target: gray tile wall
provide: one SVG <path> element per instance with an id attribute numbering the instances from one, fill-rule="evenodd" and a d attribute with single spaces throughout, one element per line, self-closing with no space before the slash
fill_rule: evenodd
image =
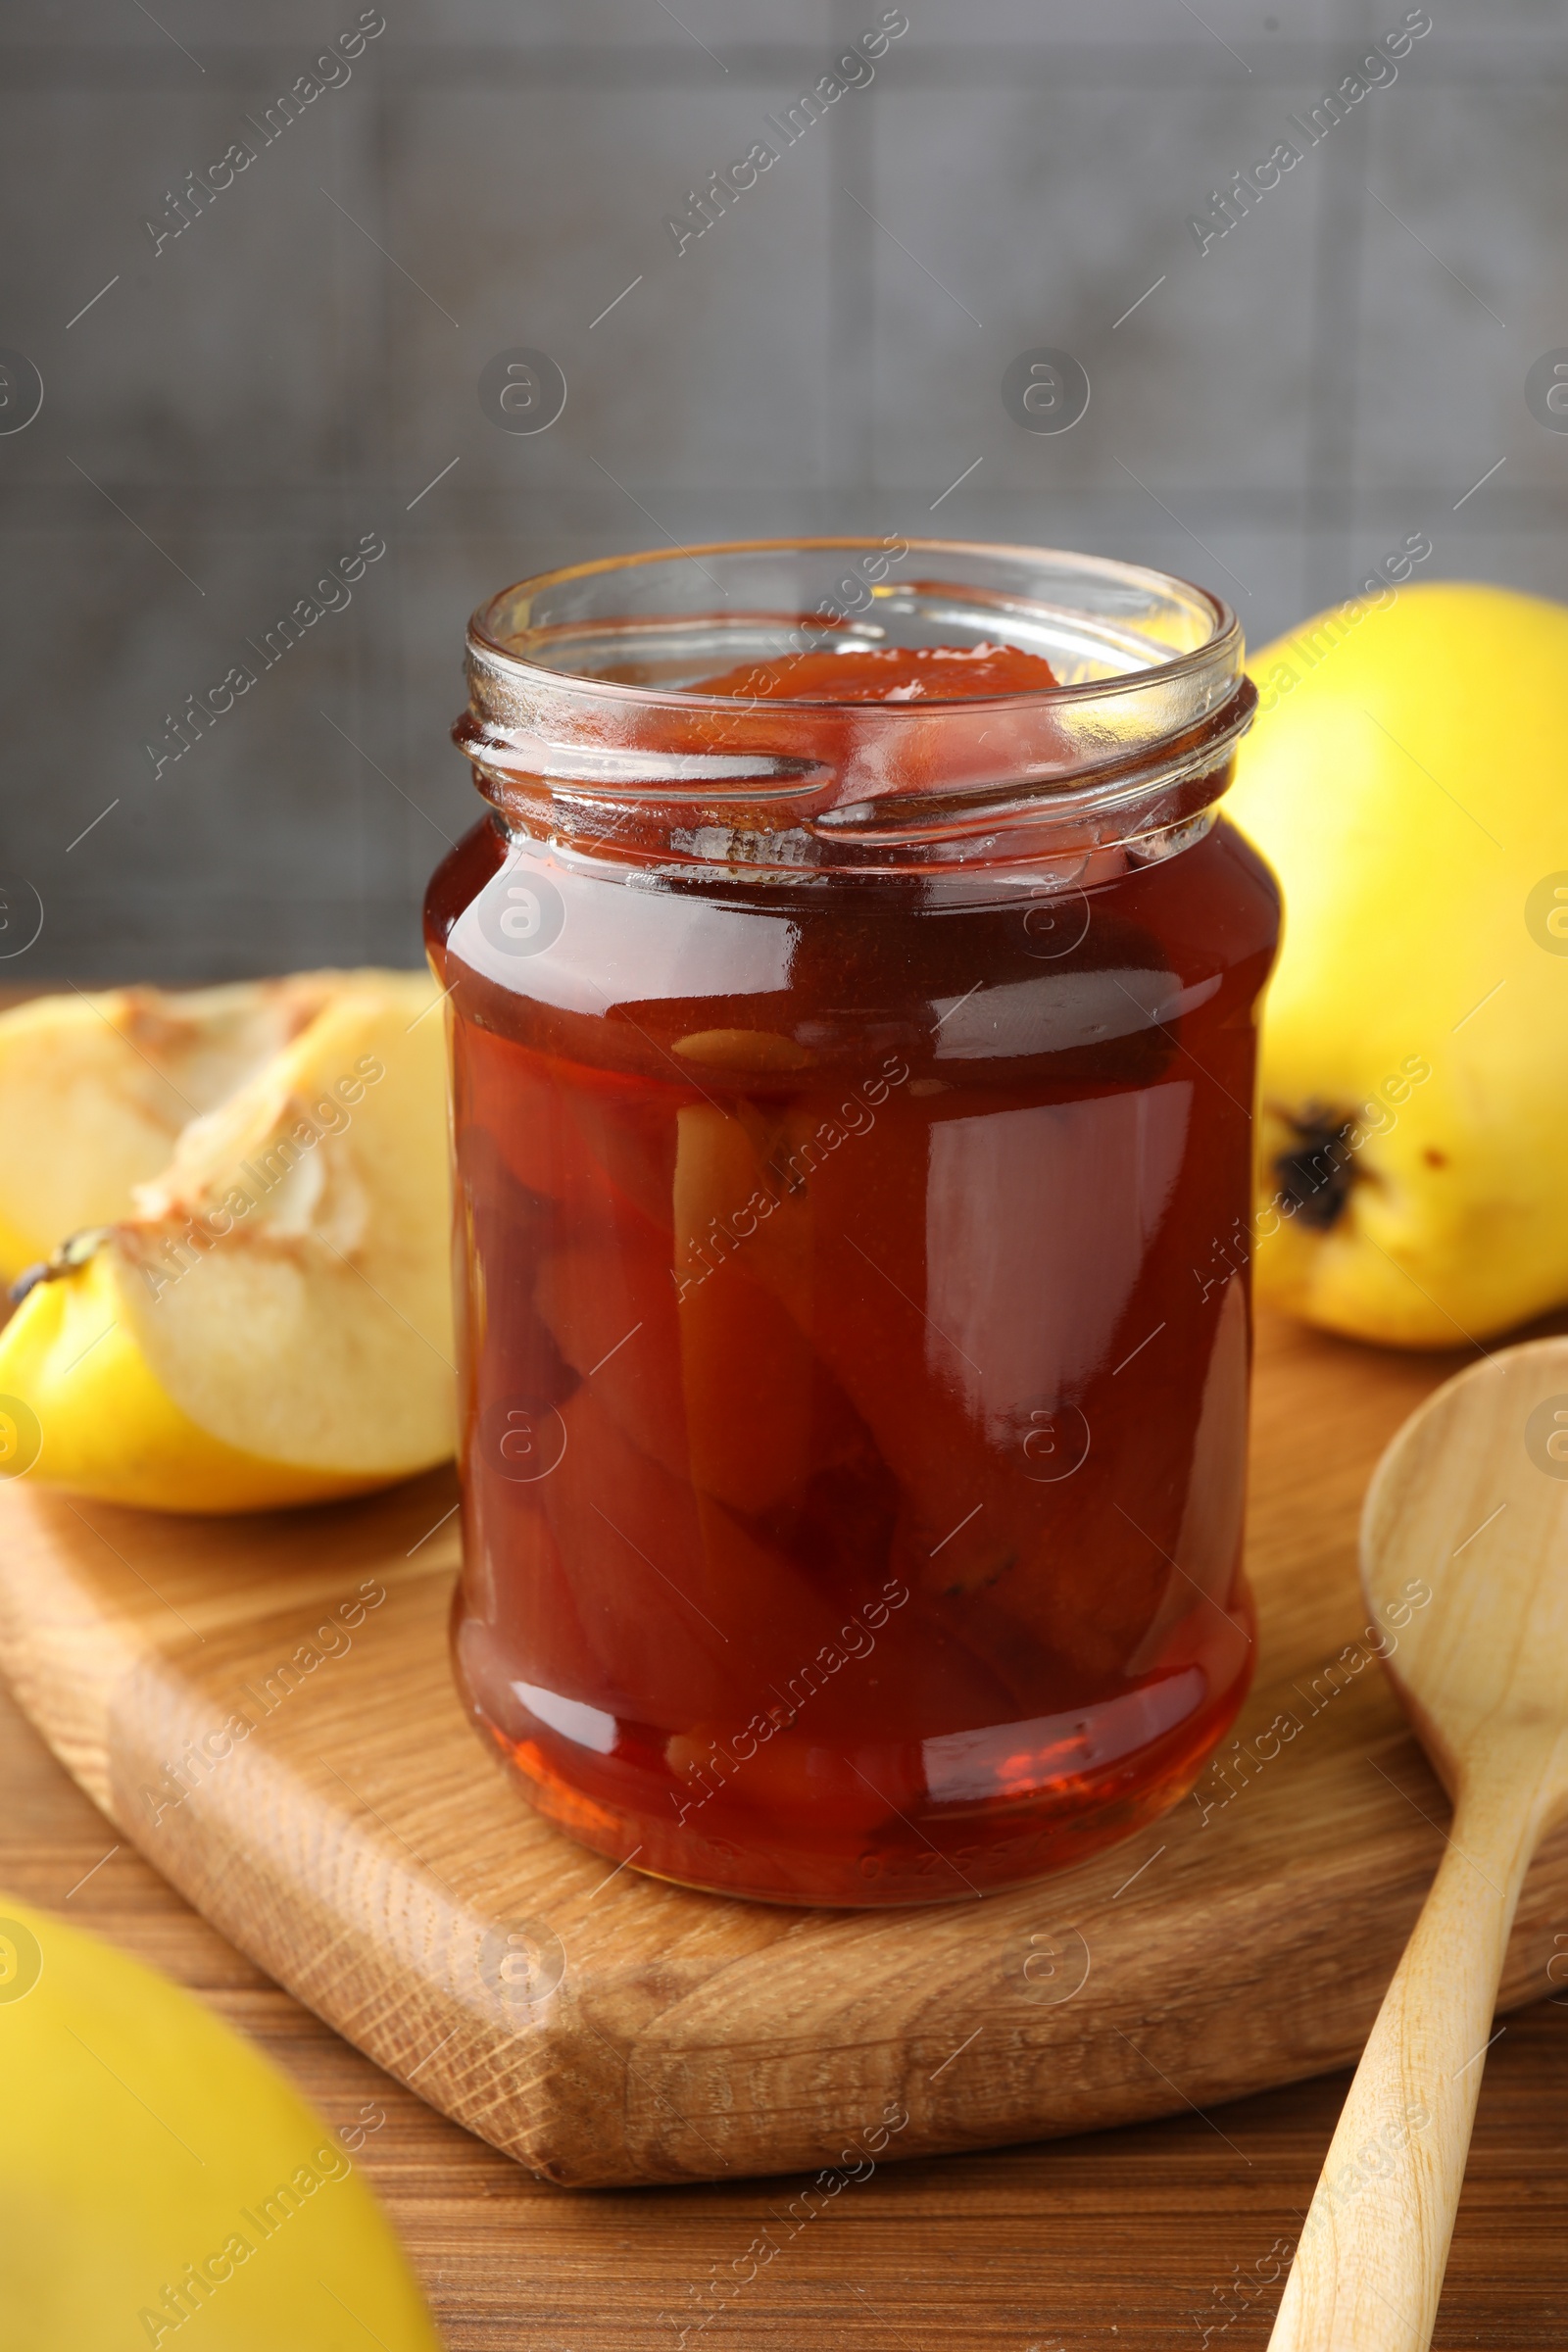
<path id="1" fill-rule="evenodd" d="M 1185 570 L 1231 595 L 1254 643 L 1352 587 L 1366 564 L 1417 528 L 1437 543 L 1431 570 L 1567 595 L 1568 436 L 1539 426 L 1522 400 L 1529 363 L 1568 339 L 1568 19 L 1560 0 L 1431 0 L 1433 32 L 1227 236 L 1200 256 L 1185 224 L 1218 179 L 1260 157 L 1404 10 L 1397 0 L 907 0 L 909 32 L 711 231 L 677 257 L 662 218 L 880 15 L 867 0 L 384 0 L 386 31 L 178 235 L 156 251 L 145 224 L 191 167 L 204 168 L 359 15 L 356 0 L 159 0 L 157 22 L 133 0 L 13 0 L 0 28 L 0 150 L 9 265 L 0 338 L 42 372 L 43 411 L 0 445 L 4 582 L 0 981 L 239 974 L 319 960 L 415 960 L 424 876 L 479 807 L 446 731 L 460 705 L 462 625 L 483 594 L 579 553 L 801 529 L 934 529 L 1077 545 Z M 389 552 L 226 717 L 156 775 L 145 747 L 365 531 L 384 534 Z M 1089 415 L 1059 439 L 1021 432 L 999 399 L 1006 361 L 1033 343 L 1074 351 L 1095 387 Z M 549 350 L 571 387 L 561 421 L 537 438 L 503 434 L 479 411 L 476 378 L 493 352 L 519 343 Z"/>

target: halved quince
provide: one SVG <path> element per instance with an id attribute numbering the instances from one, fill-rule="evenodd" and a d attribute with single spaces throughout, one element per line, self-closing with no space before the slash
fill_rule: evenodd
<path id="1" fill-rule="evenodd" d="M 343 974 L 296 1038 L 217 1107 L 183 1127 L 164 1174 L 135 1188 L 135 1213 L 74 1237 L 32 1287 L 0 1338 L 0 1397 L 25 1405 L 38 1429 L 34 1478 L 107 1499 L 173 1510 L 239 1511 L 345 1494 L 392 1483 L 441 1461 L 454 1447 L 454 1404 L 444 1040 L 433 985 L 424 974 Z"/>
<path id="2" fill-rule="evenodd" d="M 181 992 L 140 987 L 36 998 L 0 1015 L 0 1277 L 7 1282 L 50 1253 L 63 1236 L 124 1214 L 134 1185 L 151 1180 L 167 1165 L 181 1128 L 230 1095 L 305 1028 L 330 996 L 363 975 L 320 972 Z"/>

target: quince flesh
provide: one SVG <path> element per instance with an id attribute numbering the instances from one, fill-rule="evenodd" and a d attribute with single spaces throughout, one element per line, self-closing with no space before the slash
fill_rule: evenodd
<path id="1" fill-rule="evenodd" d="M 225 1099 L 301 1031 L 349 975 L 321 972 L 178 993 L 143 987 L 39 998 L 0 1014 L 0 1279 L 9 1282 L 49 1253 L 66 1234 L 111 1221 L 129 1205 L 132 1186 L 156 1177 L 167 1163 L 182 1127 Z"/>

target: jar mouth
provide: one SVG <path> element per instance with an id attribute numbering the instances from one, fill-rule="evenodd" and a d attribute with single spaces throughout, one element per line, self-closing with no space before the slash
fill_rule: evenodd
<path id="1" fill-rule="evenodd" d="M 514 667 L 639 699 L 650 697 L 702 711 L 732 699 L 660 677 L 617 677 L 597 664 L 605 661 L 669 671 L 686 662 L 717 675 L 747 659 L 775 659 L 808 631 L 813 650 L 829 650 L 834 640 L 865 646 L 952 643 L 954 634 L 990 635 L 1054 661 L 1058 685 L 1001 696 L 925 697 L 920 706 L 1060 703 L 1103 691 L 1113 678 L 1134 689 L 1155 671 L 1167 678 L 1222 660 L 1233 642 L 1239 667 L 1243 633 L 1226 602 L 1178 575 L 1058 550 L 957 541 L 823 537 L 696 545 L 671 556 L 659 549 L 565 566 L 516 582 L 479 606 L 469 623 L 468 646 Z M 751 609 L 675 612 L 652 608 L 667 574 L 690 565 L 723 596 L 730 595 L 713 564 L 762 570 L 769 557 L 844 559 L 843 607 L 835 612 Z M 1017 582 L 1000 578 L 893 579 L 893 569 L 920 557 L 978 570 L 1016 569 Z M 1028 575 L 1079 592 L 1079 606 L 1025 591 Z M 780 692 L 768 701 L 834 707 L 832 697 Z M 907 705 L 857 704 L 897 724 Z M 857 557 L 885 566 L 879 578 L 854 567 Z M 641 587 L 651 609 L 638 612 L 627 597 Z"/>
<path id="2" fill-rule="evenodd" d="M 562 567 L 514 584 L 478 608 L 467 630 L 470 709 L 454 731 L 488 798 L 524 832 L 584 840 L 610 829 L 622 855 L 653 831 L 673 856 L 797 868 L 820 862 L 961 863 L 1031 853 L 1023 837 L 1047 830 L 1059 854 L 1063 827 L 1122 840 L 1192 818 L 1225 788 L 1230 748 L 1250 722 L 1256 697 L 1243 670 L 1243 634 L 1232 609 L 1201 586 L 1146 567 L 1051 549 L 892 536 L 785 539 L 651 551 Z M 789 659 L 808 653 L 940 646 L 967 651 L 983 642 L 1045 657 L 1058 683 L 1019 692 L 881 702 L 788 693 Z M 760 696 L 706 692 L 702 681 L 767 662 L 775 678 Z M 1007 851 L 984 846 L 1000 830 Z"/>

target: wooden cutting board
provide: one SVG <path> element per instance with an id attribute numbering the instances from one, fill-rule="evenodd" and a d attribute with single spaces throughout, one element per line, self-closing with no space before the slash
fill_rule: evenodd
<path id="1" fill-rule="evenodd" d="M 174 1886 L 272 1976 L 422 2097 L 551 2180 L 583 2185 L 726 2178 L 1022 2141 L 1210 2103 L 1335 2067 L 1357 2052 L 1434 1869 L 1448 1811 L 1373 1657 L 1355 1577 L 1354 1522 L 1370 1466 L 1401 1418 L 1459 1359 L 1396 1357 L 1267 1322 L 1260 1334 L 1249 1559 L 1260 1613 L 1257 1681 L 1237 1732 L 1191 1796 L 1151 1830 L 1076 1870 L 981 1902 L 879 1915 L 786 1910 L 687 1893 L 610 1867 L 540 1822 L 506 1782 L 463 1717 L 447 1672 L 446 1616 L 456 1558 L 455 1488 L 443 1472 L 365 1503 L 234 1521 L 181 1520 L 65 1500 L 19 1482 L 0 1488 L 0 1657 L 24 1707 L 76 1779 Z M 1568 1830 L 1544 1848 L 1521 1906 L 1505 1976 L 1504 2005 L 1541 1997 L 1568 1905 Z"/>

